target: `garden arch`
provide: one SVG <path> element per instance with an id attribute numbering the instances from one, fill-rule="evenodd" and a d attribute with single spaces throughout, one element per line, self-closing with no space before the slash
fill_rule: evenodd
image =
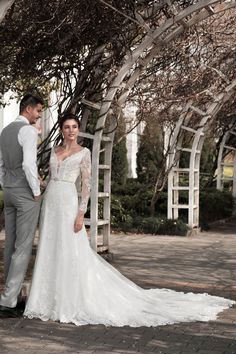
<path id="1" fill-rule="evenodd" d="M 205 111 L 189 102 L 186 106 L 178 121 L 172 138 L 168 169 L 169 169 L 168 180 L 168 218 L 173 219 L 178 218 L 179 210 L 184 209 L 188 209 L 188 225 L 192 228 L 199 226 L 199 186 L 200 164 L 201 152 L 205 137 L 204 134 L 209 124 L 214 118 L 225 103 L 231 98 L 235 91 L 236 87 L 236 79 L 230 85 L 226 86 L 224 90 L 216 96 L 212 96 L 212 102 L 208 102 L 208 106 Z M 188 167 L 181 167 L 179 163 L 181 155 L 184 151 L 189 154 L 189 163 Z M 188 147 L 183 146 L 184 136 L 187 132 L 193 134 Z M 180 203 L 181 191 L 188 192 L 188 203 Z M 193 113 L 198 115 L 200 119 L 196 126 L 191 126 L 191 118 Z M 221 152 L 219 160 L 221 163 L 223 148 L 228 148 L 225 144 L 225 140 L 229 133 L 228 132 L 221 146 Z M 186 185 L 182 185 L 183 175 L 187 181 Z"/>
<path id="2" fill-rule="evenodd" d="M 224 182 L 228 181 L 232 181 L 232 193 L 233 197 L 236 197 L 236 146 L 231 145 L 230 146 L 228 142 L 231 135 L 236 136 L 236 131 L 232 130 L 228 130 L 225 134 L 220 145 L 219 153 L 218 157 L 217 166 L 217 189 L 219 190 L 223 190 L 224 188 Z M 230 162 L 225 162 L 224 159 L 225 154 L 230 153 L 230 152 L 234 152 L 234 159 L 232 163 Z M 233 171 L 233 173 L 232 177 L 226 177 L 224 174 L 224 167 L 231 167 Z"/>
<path id="3" fill-rule="evenodd" d="M 178 12 L 176 8 L 172 6 L 170 1 L 166 2 L 173 13 L 173 17 L 165 20 L 161 26 L 153 30 L 149 30 L 141 43 L 132 52 L 128 52 L 123 65 L 118 72 L 117 75 L 108 89 L 106 94 L 101 104 L 99 115 L 93 139 L 92 164 L 92 182 L 91 205 L 91 214 L 89 222 L 91 233 L 91 244 L 94 250 L 109 250 L 110 210 L 110 194 L 108 191 L 106 195 L 99 193 L 106 193 L 105 191 L 99 192 L 99 174 L 102 169 L 104 172 L 104 187 L 106 183 L 110 192 L 110 185 L 111 167 L 110 162 L 112 150 L 112 144 L 107 144 L 105 155 L 107 156 L 106 165 L 100 164 L 101 156 L 100 152 L 105 150 L 100 148 L 105 135 L 104 129 L 107 117 L 111 112 L 111 105 L 115 97 L 117 106 L 121 109 L 136 81 L 147 66 L 150 61 L 154 58 L 158 51 L 160 46 L 166 45 L 172 40 L 182 33 L 185 29 L 190 27 L 211 16 L 236 6 L 236 0 L 222 2 L 214 0 L 204 0 L 189 6 L 185 9 Z M 203 130 L 198 130 L 193 132 L 195 136 L 194 144 L 191 150 L 192 154 L 192 161 L 196 161 L 191 168 L 192 171 L 199 163 L 200 157 L 199 149 L 201 149 L 203 142 L 201 138 L 203 134 Z M 220 109 L 221 104 L 217 103 L 218 97 L 209 108 L 209 112 L 202 112 L 197 108 L 192 107 L 191 109 L 201 116 L 202 120 L 201 124 L 204 126 L 209 116 L 214 116 L 215 104 Z M 98 220 L 98 206 L 100 195 L 103 199 L 103 219 Z M 103 240 L 102 244 L 98 249 L 98 243 L 97 239 L 99 226 L 103 226 Z M 197 220 L 197 211 L 194 217 L 191 211 L 191 220 L 189 220 L 190 225 L 195 225 L 194 221 Z M 131 75 L 130 73 L 135 64 L 136 66 Z M 193 210 L 193 203 L 191 202 L 191 207 Z M 112 132 L 112 139 L 115 137 Z M 199 158 L 195 158 L 198 153 Z M 118 89 L 120 93 L 117 95 Z M 195 198 L 191 196 L 192 200 Z"/>
<path id="4" fill-rule="evenodd" d="M 5 16 L 7 12 L 10 8 L 14 2 L 14 0 L 1 0 L 0 7 L 0 23 L 1 23 Z"/>

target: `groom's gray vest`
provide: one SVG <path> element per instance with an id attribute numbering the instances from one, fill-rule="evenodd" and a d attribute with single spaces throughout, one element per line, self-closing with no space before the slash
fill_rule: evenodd
<path id="1" fill-rule="evenodd" d="M 1 134 L 0 141 L 0 145 L 6 173 L 4 177 L 4 182 L 3 187 L 29 187 L 25 174 L 22 168 L 23 156 L 23 150 L 21 145 L 19 144 L 18 139 L 19 130 L 28 123 L 21 121 L 15 121 L 4 128 Z"/>

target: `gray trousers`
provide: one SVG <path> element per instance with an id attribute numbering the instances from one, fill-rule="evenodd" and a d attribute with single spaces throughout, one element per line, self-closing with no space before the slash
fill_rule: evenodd
<path id="1" fill-rule="evenodd" d="M 0 305 L 11 307 L 15 307 L 17 303 L 17 298 L 21 290 L 22 285 L 29 262 L 32 250 L 32 245 L 38 221 L 40 206 L 40 202 L 36 202 L 33 197 L 30 188 L 21 187 L 21 188 L 3 188 L 4 202 L 5 224 L 5 239 L 4 262 L 5 284 L 5 288 L 0 298 Z"/>

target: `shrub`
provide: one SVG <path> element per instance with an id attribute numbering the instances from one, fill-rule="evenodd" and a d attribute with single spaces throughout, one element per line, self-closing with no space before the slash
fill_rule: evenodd
<path id="1" fill-rule="evenodd" d="M 116 183 L 112 183 L 112 194 L 115 198 L 119 199 L 121 203 L 125 208 L 128 213 L 134 217 L 139 216 L 150 216 L 150 205 L 152 197 L 152 190 L 146 186 L 145 186 L 134 179 L 128 179 L 126 185 L 122 186 Z M 162 191 L 159 196 L 158 200 L 155 206 L 155 211 L 157 215 L 162 215 L 167 213 L 167 191 Z"/>
<path id="2" fill-rule="evenodd" d="M 158 234 L 158 231 L 160 220 L 159 220 L 155 217 L 136 217 L 133 224 L 135 229 L 139 232 L 144 233 Z"/>
<path id="3" fill-rule="evenodd" d="M 0 214 L 2 211 L 4 206 L 3 199 L 3 193 L 0 189 Z"/>
<path id="4" fill-rule="evenodd" d="M 175 220 L 165 219 L 166 220 L 161 220 L 158 230 L 158 234 L 169 235 L 173 235 L 186 236 L 189 229 L 189 227 L 183 221 L 179 219 Z"/>
<path id="5" fill-rule="evenodd" d="M 187 233 L 189 228 L 188 227 L 184 222 L 178 219 L 179 220 L 171 220 L 164 218 L 149 217 L 147 218 L 136 218 L 134 222 L 134 227 L 140 232 L 155 234 L 164 235 L 178 235 L 185 236 Z"/>
<path id="6" fill-rule="evenodd" d="M 123 221 L 119 221 L 115 220 L 116 222 L 112 224 L 113 229 L 120 230 L 118 231 L 128 232 L 147 233 L 155 235 L 175 235 L 186 236 L 189 229 L 187 225 L 183 221 L 179 220 L 169 220 L 165 218 L 148 217 L 144 217 L 138 216 L 133 218 L 128 214 Z"/>
<path id="7" fill-rule="evenodd" d="M 114 182 L 112 190 L 111 213 L 111 224 L 113 228 L 126 232 L 137 232 L 157 234 L 182 235 L 186 235 L 188 228 L 186 224 L 188 220 L 188 211 L 185 209 L 179 211 L 179 216 L 178 220 L 166 220 L 167 208 L 167 191 L 161 192 L 155 206 L 155 216 L 150 218 L 150 203 L 152 195 L 152 191 L 134 179 L 129 179 L 124 187 Z M 234 201 L 231 192 L 225 191 L 218 191 L 214 187 L 200 192 L 200 226 L 206 230 L 210 222 L 229 217 L 233 214 Z M 178 200 L 184 204 L 188 202 L 188 192 L 182 191 Z"/>
<path id="8" fill-rule="evenodd" d="M 232 193 L 227 191 L 221 191 L 214 189 L 210 189 L 200 192 L 200 225 L 206 225 L 211 222 L 229 217 L 232 215 L 234 204 Z"/>
<path id="9" fill-rule="evenodd" d="M 127 210 L 122 204 L 120 200 L 120 199 L 115 196 L 112 195 L 111 200 L 111 226 L 117 230 L 121 230 L 125 232 L 130 231 L 132 228 L 133 219 L 132 218 L 127 211 Z"/>

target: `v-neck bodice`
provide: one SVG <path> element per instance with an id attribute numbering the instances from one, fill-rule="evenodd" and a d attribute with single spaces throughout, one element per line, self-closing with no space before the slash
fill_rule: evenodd
<path id="1" fill-rule="evenodd" d="M 65 157 L 65 158 L 60 160 L 59 158 L 58 160 L 58 157 L 56 153 L 55 148 L 53 148 L 52 151 L 53 154 L 54 152 L 57 161 L 58 163 L 59 164 L 68 159 L 71 157 L 72 157 L 80 153 L 84 150 L 84 148 L 80 148 L 82 149 L 78 151 Z"/>
<path id="2" fill-rule="evenodd" d="M 55 179 L 75 183 L 80 173 L 90 165 L 90 151 L 86 148 L 84 148 L 60 161 L 57 157 L 57 156 L 55 151 L 53 147 L 52 150 L 50 160 L 50 165 L 51 179 Z"/>
<path id="3" fill-rule="evenodd" d="M 51 176 L 50 183 L 55 183 L 62 182 L 62 184 L 59 188 L 59 190 L 66 188 L 65 182 L 70 184 L 74 184 L 79 176 L 82 178 L 80 179 L 81 185 L 81 196 L 80 207 L 79 209 L 85 212 L 87 208 L 87 204 L 90 196 L 91 182 L 91 158 L 90 149 L 84 148 L 76 153 L 73 154 L 61 161 L 59 161 L 55 152 L 54 148 L 52 148 L 50 159 L 50 174 Z"/>

